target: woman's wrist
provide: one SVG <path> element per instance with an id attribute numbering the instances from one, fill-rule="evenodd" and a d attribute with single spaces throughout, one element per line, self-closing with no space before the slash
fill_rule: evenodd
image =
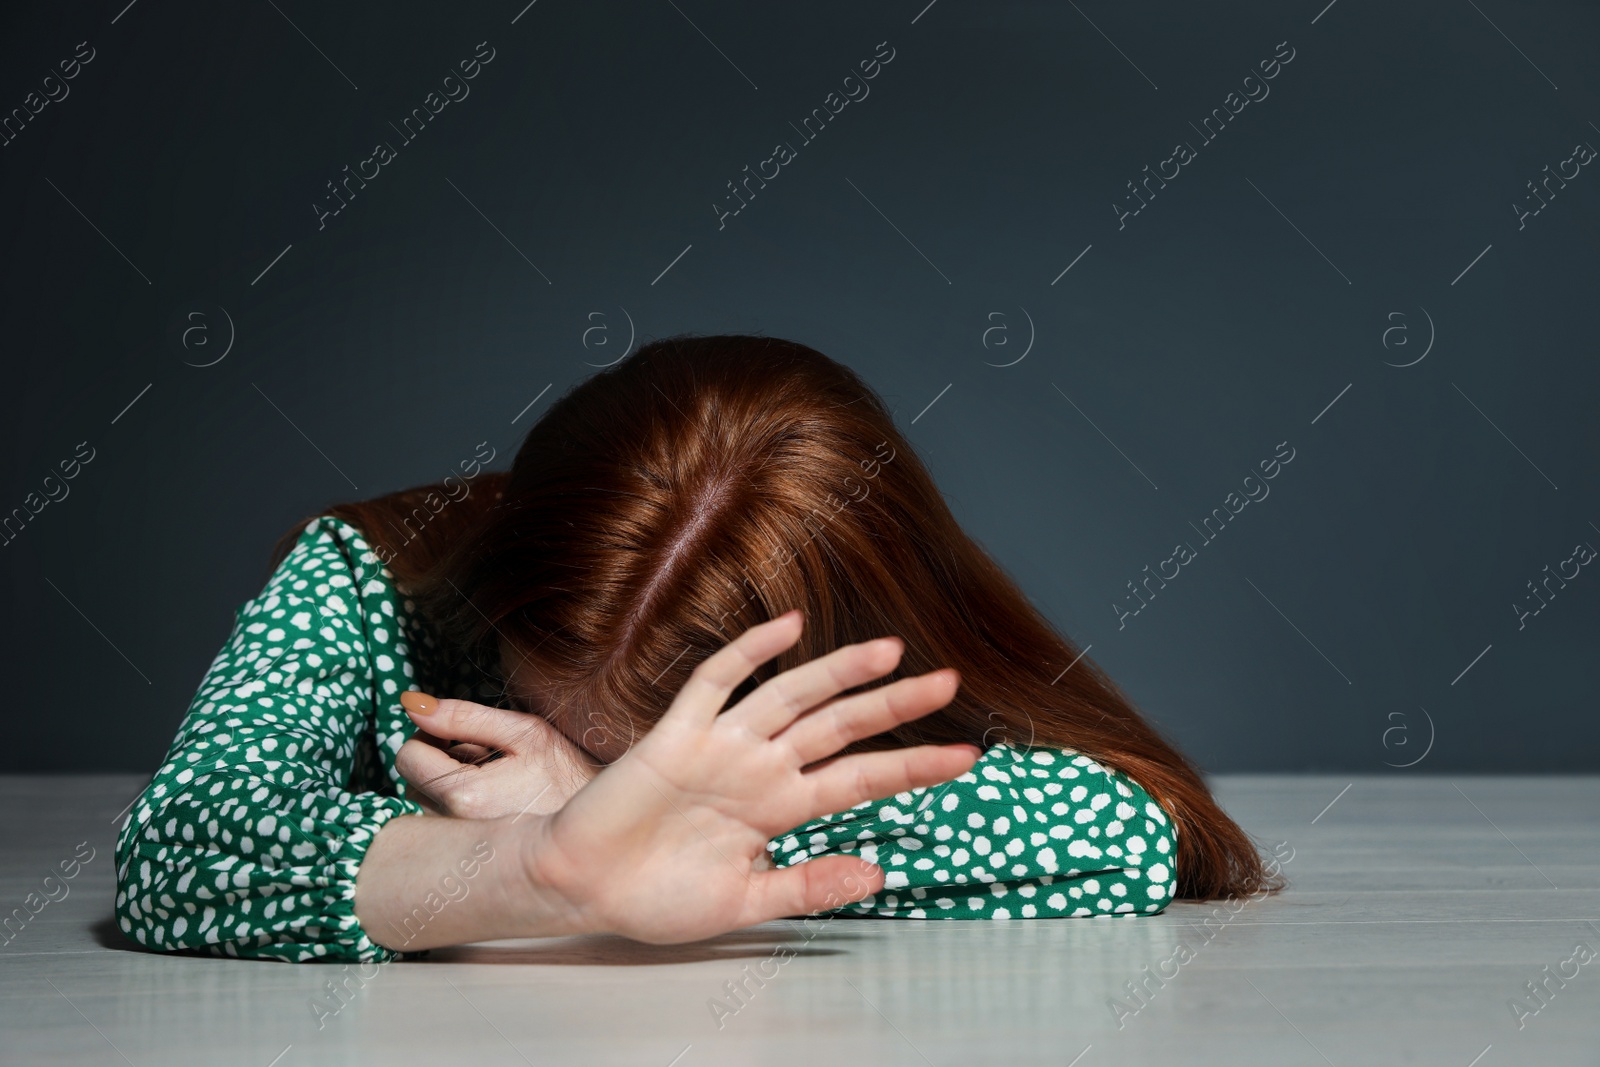
<path id="1" fill-rule="evenodd" d="M 437 816 L 401 816 L 384 824 L 369 847 L 357 877 L 355 904 L 356 917 L 371 941 L 394 951 L 411 951 L 479 941 L 588 932 L 583 883 L 541 855 L 547 839 L 545 827 L 550 817 L 532 814 L 484 821 Z"/>
<path id="2" fill-rule="evenodd" d="M 517 858 L 515 865 L 508 864 L 504 874 L 507 880 L 503 890 L 512 899 L 507 905 L 524 917 L 526 932 L 517 936 L 531 937 L 610 932 L 595 914 L 592 879 L 570 862 L 556 845 L 550 831 L 560 811 L 522 818 L 501 819 L 508 846 Z"/>

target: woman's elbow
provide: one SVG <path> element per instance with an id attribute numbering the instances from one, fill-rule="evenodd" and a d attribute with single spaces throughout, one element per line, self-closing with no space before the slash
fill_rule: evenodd
<path id="1" fill-rule="evenodd" d="M 154 811 L 141 804 L 129 816 L 129 824 L 119 839 L 116 851 L 116 889 L 114 912 L 117 928 L 130 940 L 144 947 L 162 951 L 174 951 L 196 947 L 195 936 L 194 905 L 180 902 L 196 872 L 175 870 L 168 860 L 173 843 L 162 841 Z"/>

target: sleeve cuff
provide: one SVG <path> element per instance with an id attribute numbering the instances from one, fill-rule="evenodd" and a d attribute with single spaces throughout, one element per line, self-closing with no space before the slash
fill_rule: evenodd
<path id="1" fill-rule="evenodd" d="M 408 954 L 379 945 L 361 925 L 355 913 L 356 881 L 367 851 L 383 825 L 397 816 L 425 814 L 421 806 L 409 800 L 366 793 L 352 796 L 336 826 L 344 828 L 343 838 L 332 846 L 328 860 L 327 898 L 324 915 L 333 926 L 329 957 L 361 962 L 388 962 L 403 958 Z"/>

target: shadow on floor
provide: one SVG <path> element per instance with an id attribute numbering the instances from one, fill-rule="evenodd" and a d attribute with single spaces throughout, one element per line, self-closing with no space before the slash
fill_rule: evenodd
<path id="1" fill-rule="evenodd" d="M 114 915 L 107 915 L 100 920 L 91 924 L 89 929 L 92 938 L 100 947 L 115 951 L 129 951 L 148 954 L 151 950 L 139 945 L 125 936 L 119 927 Z"/>
<path id="2" fill-rule="evenodd" d="M 785 945 L 793 957 L 813 958 L 843 954 L 844 949 L 809 945 L 815 941 L 859 941 L 860 935 L 825 931 L 809 936 L 800 929 L 771 930 L 752 929 L 736 931 L 707 940 L 675 945 L 651 945 L 612 935 L 590 935 L 512 944 L 484 944 L 437 948 L 405 957 L 408 962 L 425 963 L 568 966 L 652 966 L 771 956 Z M 102 948 L 113 951 L 155 955 L 218 958 L 205 951 L 154 951 L 125 937 L 114 916 L 107 916 L 89 926 L 91 937 Z"/>
<path id="3" fill-rule="evenodd" d="M 567 966 L 641 966 L 666 965 L 770 956 L 784 948 L 793 956 L 811 958 L 843 954 L 844 948 L 813 947 L 804 943 L 815 939 L 793 931 L 750 930 L 734 932 L 703 941 L 672 945 L 651 945 L 609 935 L 595 935 L 510 945 L 470 945 L 430 950 L 424 962 Z M 828 941 L 860 940 L 852 935 L 828 935 Z"/>

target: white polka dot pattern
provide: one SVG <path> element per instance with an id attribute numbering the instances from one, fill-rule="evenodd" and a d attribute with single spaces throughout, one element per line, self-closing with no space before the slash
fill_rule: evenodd
<path id="1" fill-rule="evenodd" d="M 1163 911 L 1175 891 L 1175 825 L 1143 788 L 1126 776 L 1070 749 L 1015 748 L 1002 743 L 989 748 L 969 772 L 944 785 L 914 789 L 812 822 L 768 844 L 774 866 L 790 866 L 824 854 L 856 854 L 883 867 L 886 879 L 881 893 L 836 910 L 843 913 L 914 918 L 1007 920 L 1017 918 L 1154 914 Z"/>
<path id="2" fill-rule="evenodd" d="M 310 522 L 259 595 L 237 610 L 232 635 L 209 667 L 164 762 L 125 819 L 118 841 L 117 921 L 125 934 L 146 947 L 255 958 L 382 961 L 398 955 L 372 942 L 352 913 L 356 873 L 373 835 L 389 818 L 422 812 L 418 804 L 399 798 L 393 755 L 414 730 L 397 701 L 400 691 L 424 687 L 440 696 L 482 697 L 484 681 L 442 664 L 432 635 L 411 620 L 412 602 L 400 598 L 389 575 L 354 526 L 323 516 Z"/>

